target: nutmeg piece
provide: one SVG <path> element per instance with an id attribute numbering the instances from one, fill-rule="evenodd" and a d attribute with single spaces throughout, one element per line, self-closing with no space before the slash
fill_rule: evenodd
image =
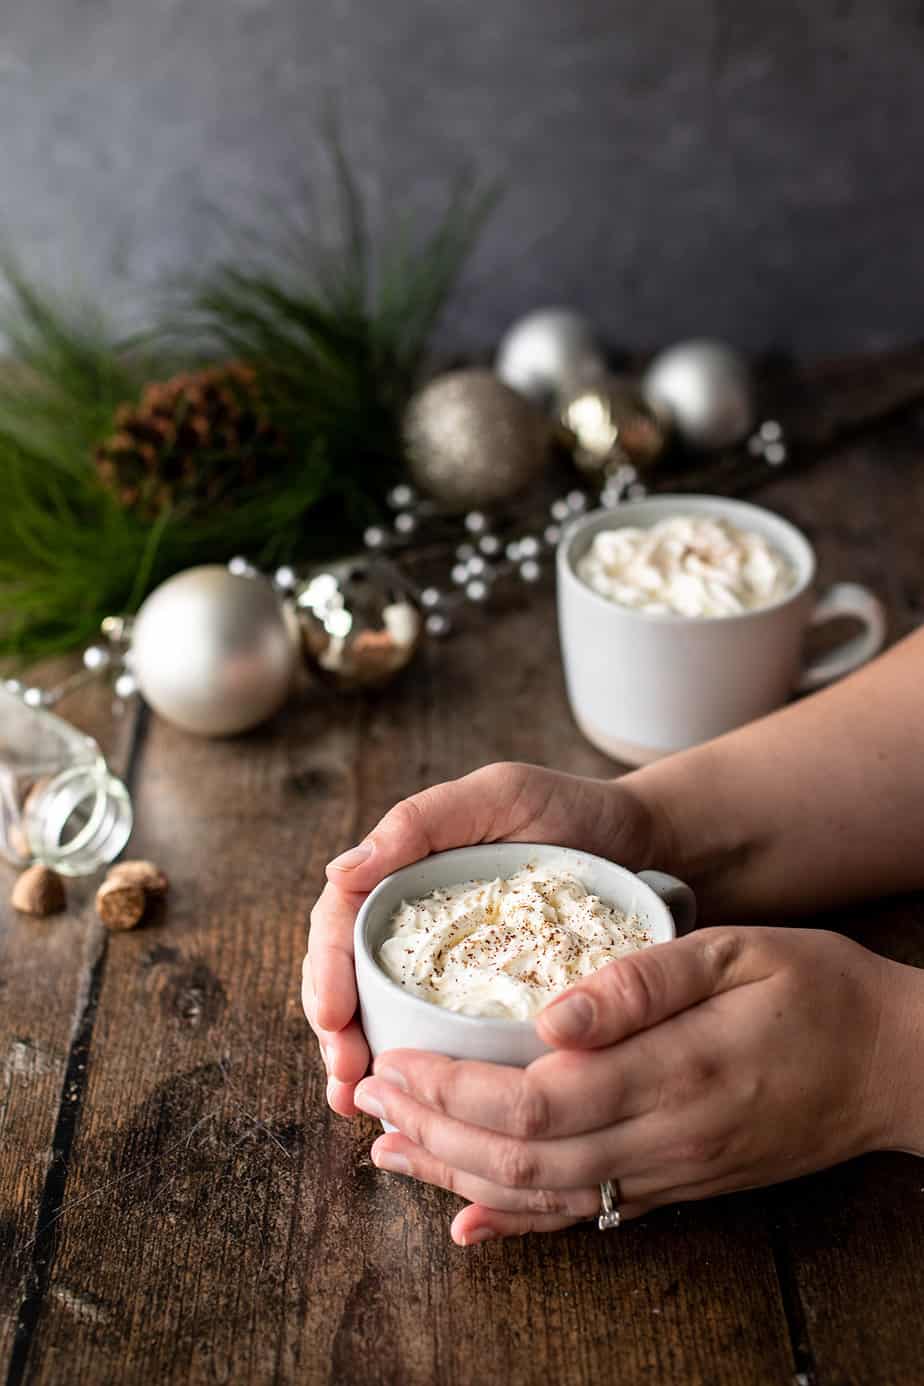
<path id="1" fill-rule="evenodd" d="M 166 894 L 169 884 L 167 876 L 155 863 L 145 860 L 125 860 L 116 863 L 107 873 L 107 881 L 121 881 L 122 883 L 139 886 L 149 897 L 160 897 Z"/>
<path id="2" fill-rule="evenodd" d="M 107 879 L 98 888 L 95 901 L 98 916 L 108 929 L 116 931 L 123 931 L 132 929 L 140 922 L 144 914 L 147 902 L 145 892 L 141 886 L 117 879 Z"/>
<path id="3" fill-rule="evenodd" d="M 55 871 L 41 864 L 35 864 L 23 871 L 17 879 L 11 895 L 11 903 L 16 910 L 38 917 L 46 917 L 63 911 L 66 907 L 66 893 L 63 880 Z"/>

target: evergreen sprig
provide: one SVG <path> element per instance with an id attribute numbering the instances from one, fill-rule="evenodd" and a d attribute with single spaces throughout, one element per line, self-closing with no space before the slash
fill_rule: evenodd
<path id="1" fill-rule="evenodd" d="M 122 339 L 95 313 L 69 307 L 33 286 L 8 259 L 0 268 L 7 281 L 9 306 L 0 321 L 10 347 L 10 362 L 0 370 L 0 654 L 41 656 L 92 640 L 104 615 L 133 610 L 152 587 L 177 570 L 245 552 L 264 565 L 327 554 L 353 541 L 402 470 L 401 415 L 419 374 L 431 332 L 492 201 L 467 187 L 456 193 L 438 227 L 421 240 L 405 225 L 383 238 L 377 253 L 347 161 L 335 149 L 344 231 L 336 252 L 322 251 L 305 239 L 271 259 L 226 261 L 182 289 L 169 321 L 144 336 Z M 112 431 L 117 407 L 137 400 L 145 384 L 182 367 L 230 359 L 247 361 L 258 375 L 261 405 L 286 442 L 286 462 L 280 473 L 240 490 L 229 507 L 212 515 L 168 507 L 150 521 L 138 516 L 102 485 L 92 457 Z"/>

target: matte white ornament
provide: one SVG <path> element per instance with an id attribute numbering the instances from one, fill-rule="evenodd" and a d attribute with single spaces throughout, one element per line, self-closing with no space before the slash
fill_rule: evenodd
<path id="1" fill-rule="evenodd" d="M 653 408 L 665 412 L 684 442 L 693 447 L 709 450 L 735 445 L 753 430 L 755 418 L 751 373 L 745 357 L 724 343 L 708 340 L 693 340 L 677 344 L 655 357 L 641 379 L 642 392 Z"/>
<path id="2" fill-rule="evenodd" d="M 297 660 L 297 649 L 278 596 L 266 578 L 242 576 L 216 564 L 189 569 L 164 582 L 145 600 L 134 623 L 129 663 L 142 695 L 162 718 L 186 731 L 205 736 L 229 736 L 260 724 L 280 708 L 289 691 Z"/>
<path id="3" fill-rule="evenodd" d="M 537 404 L 555 411 L 563 396 L 574 388 L 604 375 L 606 367 L 589 323 L 579 314 L 569 309 L 551 308 L 533 312 L 514 323 L 501 340 L 495 363 L 496 374 L 508 385 Z"/>

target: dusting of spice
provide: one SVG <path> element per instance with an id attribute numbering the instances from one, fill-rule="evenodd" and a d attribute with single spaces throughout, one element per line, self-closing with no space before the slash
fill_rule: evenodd
<path id="1" fill-rule="evenodd" d="M 525 1019 L 538 1013 L 553 997 L 613 960 L 651 944 L 651 936 L 636 914 L 627 914 L 588 891 L 576 875 L 566 870 L 530 865 L 504 879 L 470 881 L 436 890 L 419 899 L 403 903 L 394 913 L 378 955 L 379 964 L 392 979 L 416 995 L 443 1008 L 471 1015 Z"/>

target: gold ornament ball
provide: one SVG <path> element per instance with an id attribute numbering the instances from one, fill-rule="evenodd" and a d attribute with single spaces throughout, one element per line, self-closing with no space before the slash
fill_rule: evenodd
<path id="1" fill-rule="evenodd" d="M 419 645 L 422 632 L 421 613 L 399 570 L 385 559 L 359 556 L 319 567 L 298 587 L 294 599 L 305 664 L 324 682 L 344 691 L 385 686 L 410 663 Z"/>
<path id="2" fill-rule="evenodd" d="M 646 400 L 637 386 L 625 377 L 610 376 L 603 381 L 575 390 L 564 402 L 561 413 L 561 422 L 574 438 L 574 458 L 578 467 L 590 475 L 603 476 L 614 466 L 628 462 L 639 468 L 649 467 L 659 460 L 667 444 L 668 430 L 665 420 Z"/>
<path id="3" fill-rule="evenodd" d="M 436 378 L 412 397 L 403 421 L 410 476 L 415 484 L 449 510 L 456 511 L 502 504 L 527 487 L 543 471 L 549 458 L 550 426 L 539 410 L 486 369 L 464 369 Z"/>

